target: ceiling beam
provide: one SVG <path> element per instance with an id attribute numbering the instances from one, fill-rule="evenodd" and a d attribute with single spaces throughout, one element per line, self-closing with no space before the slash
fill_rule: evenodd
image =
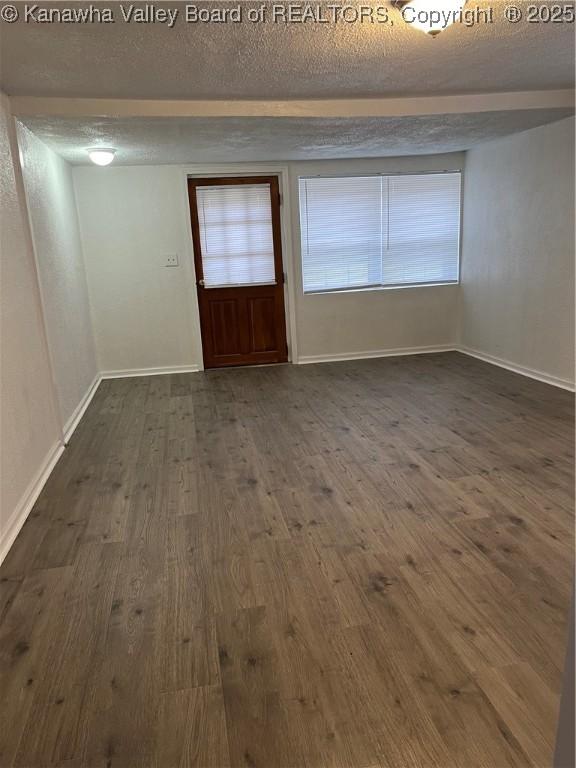
<path id="1" fill-rule="evenodd" d="M 573 90 L 525 91 L 524 92 L 447 95 L 387 98 L 265 101 L 259 100 L 140 100 L 33 97 L 10 97 L 12 113 L 19 117 L 41 116 L 76 117 L 275 117 L 345 118 L 350 117 L 399 117 L 540 109 L 574 109 L 575 99 Z"/>

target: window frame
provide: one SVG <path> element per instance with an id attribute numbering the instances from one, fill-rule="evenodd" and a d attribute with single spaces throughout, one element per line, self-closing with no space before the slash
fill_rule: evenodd
<path id="1" fill-rule="evenodd" d="M 438 170 L 386 171 L 372 172 L 363 172 L 300 174 L 296 180 L 296 187 L 298 198 L 298 233 L 300 252 L 300 273 L 302 294 L 306 296 L 336 294 L 345 294 L 359 292 L 371 292 L 432 287 L 438 287 L 459 285 L 461 280 L 462 242 L 464 198 L 464 168 L 453 168 Z M 459 213 L 458 251 L 457 258 L 457 275 L 455 280 L 408 283 L 385 284 L 379 283 L 370 285 L 306 290 L 304 284 L 304 251 L 302 239 L 302 225 L 300 191 L 300 180 L 315 179 L 334 179 L 376 177 L 409 176 L 440 175 L 458 174 L 460 178 Z"/>

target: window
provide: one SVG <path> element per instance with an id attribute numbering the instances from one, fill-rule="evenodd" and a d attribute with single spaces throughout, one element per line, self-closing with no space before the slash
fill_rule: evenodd
<path id="1" fill-rule="evenodd" d="M 203 275 L 205 287 L 275 283 L 275 274 L 270 184 L 241 184 L 241 185 L 197 186 L 196 193 L 202 256 Z"/>
<path id="2" fill-rule="evenodd" d="M 299 182 L 301 233 L 304 292 L 316 292 L 359 288 L 457 282 L 459 269 L 460 201 L 460 172 L 446 172 L 415 175 L 398 175 L 330 178 L 324 177 L 301 178 Z"/>

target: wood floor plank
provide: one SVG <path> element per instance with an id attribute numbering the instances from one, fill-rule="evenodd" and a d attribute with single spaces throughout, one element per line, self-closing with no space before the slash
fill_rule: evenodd
<path id="1" fill-rule="evenodd" d="M 440 768 L 544 768 L 550 764 L 562 673 L 574 560 L 574 402 L 571 394 L 454 353 L 304 366 L 277 366 L 103 381 L 0 570 L 0 765 L 4 768 Z"/>
<path id="2" fill-rule="evenodd" d="M 503 668 L 486 668 L 476 674 L 476 680 L 510 731 L 531 757 L 534 766 L 544 766 L 551 765 L 554 751 L 554 736 L 557 722 L 558 702 L 554 695 L 527 663 L 521 663 Z"/>
<path id="3" fill-rule="evenodd" d="M 5 615 L 10 608 L 23 581 L 23 578 L 5 576 L 0 579 L 0 623 L 2 623 Z"/>
<path id="4" fill-rule="evenodd" d="M 158 733 L 154 765 L 158 768 L 229 768 L 230 762 L 227 738 L 223 696 L 220 686 L 199 687 L 166 693 L 161 696 L 158 717 Z"/>
<path id="5" fill-rule="evenodd" d="M 274 645 L 265 606 L 259 606 L 219 615 L 217 619 L 218 650 L 225 706 L 229 748 L 232 765 L 253 767 L 273 764 L 285 768 L 294 765 L 296 743 L 290 730 L 280 696 L 280 684 L 279 661 Z"/>
<path id="6" fill-rule="evenodd" d="M 106 635 L 103 629 L 107 624 L 112 604 L 115 579 L 120 563 L 120 553 L 117 545 L 88 545 L 84 546 L 70 575 L 70 584 L 60 604 L 54 608 L 52 616 L 54 627 L 50 635 L 41 676 L 13 765 L 25 768 L 31 765 L 77 759 L 83 756 L 95 682 L 101 671 L 101 660 Z"/>
<path id="7" fill-rule="evenodd" d="M 188 515 L 168 519 L 168 535 L 174 538 L 172 549 L 174 556 L 164 565 L 164 583 L 162 587 L 162 642 L 160 650 L 163 658 L 162 691 L 174 691 L 199 686 L 212 686 L 220 683 L 215 622 L 209 598 L 207 575 L 198 544 L 198 515 Z"/>
<path id="8" fill-rule="evenodd" d="M 0 631 L 0 678 L 2 727 L 0 731 L 0 765 L 12 766 L 27 723 L 29 714 L 42 692 L 44 677 L 50 668 L 50 649 L 58 629 L 56 618 L 60 610 L 71 578 L 71 567 L 35 571 L 24 580 L 13 603 L 3 619 Z"/>

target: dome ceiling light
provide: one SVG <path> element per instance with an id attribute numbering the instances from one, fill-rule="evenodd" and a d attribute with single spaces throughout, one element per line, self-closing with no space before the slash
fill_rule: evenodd
<path id="1" fill-rule="evenodd" d="M 96 147 L 98 148 L 92 148 L 87 150 L 90 160 L 95 164 L 99 166 L 106 166 L 112 163 L 116 150 L 112 148 Z"/>
<path id="2" fill-rule="evenodd" d="M 435 36 L 457 21 L 462 21 L 462 12 L 468 0 L 393 0 L 393 6 L 401 12 L 403 20 L 409 25 L 421 30 L 431 36 Z"/>

